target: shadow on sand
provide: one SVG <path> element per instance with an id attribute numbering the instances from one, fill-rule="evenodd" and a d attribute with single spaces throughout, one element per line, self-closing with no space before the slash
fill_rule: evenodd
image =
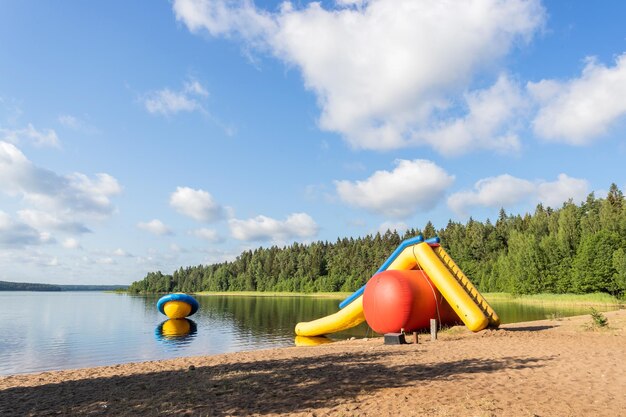
<path id="1" fill-rule="evenodd" d="M 222 364 L 181 370 L 63 382 L 34 387 L 11 388 L 0 391 L 0 415 L 205 415 L 213 416 L 286 413 L 329 407 L 354 399 L 359 393 L 371 393 L 384 388 L 399 387 L 424 381 L 443 380 L 479 373 L 490 373 L 505 369 L 520 369 L 541 367 L 552 358 L 505 358 L 494 360 L 475 359 L 445 362 L 436 364 L 386 365 L 394 355 L 406 355 L 401 351 L 371 353 L 329 354 L 312 357 Z"/>
<path id="2" fill-rule="evenodd" d="M 537 325 L 535 326 L 529 326 L 501 329 L 508 332 L 528 332 L 541 331 L 551 329 L 559 326 L 551 325 Z"/>

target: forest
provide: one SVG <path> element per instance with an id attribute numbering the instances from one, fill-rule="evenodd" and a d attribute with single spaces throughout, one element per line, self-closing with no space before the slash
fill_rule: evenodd
<path id="1" fill-rule="evenodd" d="M 570 200 L 557 210 L 538 204 L 533 214 L 510 215 L 502 208 L 495 223 L 488 219 L 484 222 L 469 219 L 465 224 L 450 220 L 444 228 L 437 229 L 430 221 L 421 229 L 413 228 L 401 234 L 395 231 L 355 238 L 341 238 L 334 242 L 319 241 L 308 244 L 294 243 L 284 247 L 270 246 L 242 252 L 234 261 L 214 264 L 182 267 L 170 274 L 151 272 L 142 280 L 134 282 L 128 289 L 132 293 L 259 291 L 286 292 L 321 292 L 354 291 L 364 284 L 402 241 L 419 234 L 425 237 L 439 236 L 443 246 L 469 278 L 484 292 L 506 292 L 514 294 L 557 293 L 587 293 L 602 292 L 621 297 L 626 296 L 626 204 L 623 192 L 613 183 L 605 198 L 598 198 L 592 193 L 579 205 Z"/>

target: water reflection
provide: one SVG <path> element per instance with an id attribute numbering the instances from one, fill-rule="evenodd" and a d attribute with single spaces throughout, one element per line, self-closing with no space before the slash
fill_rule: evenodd
<path id="1" fill-rule="evenodd" d="M 312 346 L 317 346 L 323 344 L 331 343 L 334 341 L 324 336 L 306 337 L 308 336 L 296 336 L 294 341 L 295 345 L 299 347 Z"/>
<path id="2" fill-rule="evenodd" d="M 355 328 L 331 335 L 331 339 L 319 338 L 295 341 L 294 326 L 299 322 L 313 320 L 337 312 L 340 299 L 307 297 L 209 296 L 197 296 L 201 307 L 192 320 L 187 319 L 175 321 L 167 320 L 153 307 L 160 296 L 133 296 L 120 294 L 89 292 L 54 292 L 48 293 L 0 292 L 0 335 L 12 335 L 0 339 L 0 375 L 43 371 L 55 369 L 76 368 L 188 356 L 207 355 L 246 350 L 293 346 L 295 342 L 299 344 L 373 336 L 372 330 L 364 323 Z M 490 303 L 505 323 L 591 313 L 587 306 L 567 308 L 546 303 L 538 304 L 517 303 L 513 300 L 497 301 Z M 600 312 L 617 308 L 610 306 L 595 306 Z"/>
<path id="3" fill-rule="evenodd" d="M 278 342 L 283 344 L 293 342 L 295 325 L 299 322 L 313 320 L 337 312 L 340 298 L 336 299 L 292 296 L 271 297 L 257 296 L 216 296 L 209 295 L 195 297 L 201 306 L 195 317 L 202 327 L 209 322 L 214 327 L 224 327 L 239 335 L 258 340 L 263 344 Z M 352 337 L 358 337 L 373 336 L 372 330 L 364 323 L 356 327 L 333 335 L 333 339 L 346 339 Z"/>
<path id="4" fill-rule="evenodd" d="M 178 319 L 168 319 L 160 323 L 155 330 L 155 337 L 160 341 L 173 345 L 185 346 L 190 344 L 195 337 L 197 332 L 197 326 L 194 321 L 186 318 L 182 318 Z"/>

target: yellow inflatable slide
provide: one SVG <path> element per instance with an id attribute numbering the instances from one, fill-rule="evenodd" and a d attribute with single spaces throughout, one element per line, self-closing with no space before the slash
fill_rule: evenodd
<path id="1" fill-rule="evenodd" d="M 421 235 L 403 242 L 379 269 L 377 273 L 387 270 L 402 270 L 421 269 L 426 273 L 434 285 L 467 327 L 475 333 L 488 327 L 497 328 L 500 323 L 499 317 L 467 277 L 439 244 L 439 238 L 434 238 L 424 241 Z M 357 326 L 366 320 L 363 310 L 363 294 L 365 285 L 340 304 L 340 310 L 334 314 L 309 322 L 301 322 L 296 325 L 295 331 L 298 336 L 318 336 L 342 331 Z"/>

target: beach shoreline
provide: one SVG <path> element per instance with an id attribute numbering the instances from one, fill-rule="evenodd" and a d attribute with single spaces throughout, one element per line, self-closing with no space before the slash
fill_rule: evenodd
<path id="1" fill-rule="evenodd" d="M 460 326 L 441 333 L 438 341 L 431 342 L 428 336 L 420 336 L 420 343 L 400 346 L 384 345 L 382 338 L 358 339 L 305 348 L 293 347 L 124 364 L 91 368 L 13 375 L 0 377 L 0 416 L 73 415 L 117 415 L 140 416 L 164 415 L 227 416 L 233 415 L 360 416 L 428 415 L 433 416 L 626 416 L 626 309 L 603 313 L 608 319 L 608 328 L 592 330 L 590 315 L 503 325 L 501 329 L 472 333 Z"/>

